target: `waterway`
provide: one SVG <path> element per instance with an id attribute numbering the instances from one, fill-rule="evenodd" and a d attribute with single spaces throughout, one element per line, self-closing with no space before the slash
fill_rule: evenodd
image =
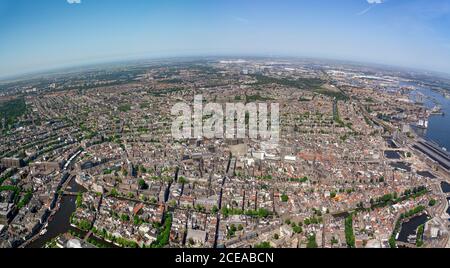
<path id="1" fill-rule="evenodd" d="M 401 162 L 393 162 L 389 164 L 391 166 L 399 170 L 401 170 L 409 172 L 412 170 L 411 167 L 412 166 L 408 163 L 403 162 L 399 161 Z"/>
<path id="2" fill-rule="evenodd" d="M 436 106 L 440 106 L 444 115 L 432 115 L 429 119 L 429 126 L 427 130 L 423 131 L 423 136 L 427 139 L 433 141 L 437 143 L 442 147 L 447 148 L 450 152 L 450 99 L 446 98 L 440 93 L 436 91 L 432 90 L 428 88 L 422 87 L 416 84 L 411 84 L 401 83 L 406 86 L 411 85 L 416 86 L 416 90 L 411 92 L 410 97 L 413 100 L 417 100 L 419 95 L 423 93 L 423 105 L 430 109 Z"/>
<path id="3" fill-rule="evenodd" d="M 441 181 L 441 187 L 443 192 L 446 193 L 450 193 L 450 184 L 447 182 L 443 181 L 442 183 Z"/>
<path id="4" fill-rule="evenodd" d="M 397 240 L 406 243 L 408 243 L 408 236 L 412 235 L 416 235 L 418 227 L 421 225 L 426 223 L 429 217 L 425 214 L 421 214 L 423 215 L 413 217 L 408 221 L 403 223 L 401 229 L 399 236 Z"/>
<path id="5" fill-rule="evenodd" d="M 449 198 L 448 196 L 447 201 L 449 205 L 449 206 L 446 212 L 448 212 L 446 213 L 450 216 L 450 196 Z M 450 217 L 449 219 L 450 222 Z"/>
<path id="6" fill-rule="evenodd" d="M 28 245 L 27 248 L 40 248 L 44 247 L 46 243 L 57 237 L 62 234 L 66 233 L 72 228 L 70 224 L 70 219 L 71 215 L 75 212 L 76 208 L 76 196 L 63 196 L 60 203 L 60 207 L 58 211 L 54 214 L 48 224 L 47 231 L 48 232 L 41 236 L 39 238 Z M 69 184 L 67 191 L 72 192 L 85 192 L 86 190 L 80 185 L 76 183 L 75 179 L 72 179 Z"/>
<path id="7" fill-rule="evenodd" d="M 395 151 L 388 150 L 384 152 L 386 158 L 391 159 L 397 159 L 397 160 L 401 159 L 401 155 L 396 151 Z"/>

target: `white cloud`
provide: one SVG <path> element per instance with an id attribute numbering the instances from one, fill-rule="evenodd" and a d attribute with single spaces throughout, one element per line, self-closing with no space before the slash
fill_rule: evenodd
<path id="1" fill-rule="evenodd" d="M 376 6 L 376 5 L 385 3 L 385 0 L 367 0 L 367 2 L 370 6 L 369 7 L 365 9 L 360 12 L 357 13 L 358 16 L 361 16 L 367 13 L 373 8 Z"/>
<path id="2" fill-rule="evenodd" d="M 368 0 L 366 1 L 370 4 L 380 4 L 384 3 L 384 0 Z"/>
<path id="3" fill-rule="evenodd" d="M 66 1 L 70 4 L 81 4 L 81 0 L 68 0 Z"/>

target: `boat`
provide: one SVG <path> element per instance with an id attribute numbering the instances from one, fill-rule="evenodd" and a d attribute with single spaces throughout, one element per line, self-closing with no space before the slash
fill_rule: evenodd
<path id="1" fill-rule="evenodd" d="M 407 237 L 407 241 L 410 243 L 415 244 L 416 242 L 417 236 L 415 235 L 410 235 Z"/>
<path id="2" fill-rule="evenodd" d="M 431 110 L 431 114 L 434 115 L 444 115 L 443 111 L 442 113 L 442 108 L 440 106 L 436 106 L 432 109 Z"/>
<path id="3" fill-rule="evenodd" d="M 40 235 L 41 236 L 45 235 L 47 233 L 47 229 L 43 228 L 45 229 L 41 230 Z"/>

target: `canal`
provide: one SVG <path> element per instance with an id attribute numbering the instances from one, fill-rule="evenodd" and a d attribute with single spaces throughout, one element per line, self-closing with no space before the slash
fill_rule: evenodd
<path id="1" fill-rule="evenodd" d="M 39 238 L 28 245 L 27 244 L 27 248 L 41 248 L 45 246 L 45 244 L 58 236 L 68 232 L 72 228 L 70 225 L 70 219 L 71 215 L 75 212 L 76 208 L 76 196 L 63 196 L 60 203 L 60 207 L 58 211 L 50 218 L 47 229 L 47 233 L 39 237 Z M 72 179 L 69 184 L 66 190 L 70 192 L 84 192 L 87 190 L 80 185 L 76 183 L 75 179 Z"/>
<path id="2" fill-rule="evenodd" d="M 442 181 L 441 184 L 442 191 L 445 193 L 449 193 L 450 191 L 450 184 L 448 182 L 444 181 Z"/>
<path id="3" fill-rule="evenodd" d="M 397 240 L 405 243 L 409 243 L 408 241 L 408 237 L 412 235 L 416 235 L 417 230 L 420 225 L 425 224 L 428 220 L 428 215 L 424 214 L 421 214 L 423 215 L 413 217 L 408 221 L 403 223 Z"/>
<path id="4" fill-rule="evenodd" d="M 387 150 L 384 153 L 385 157 L 388 159 L 397 159 L 397 160 L 401 159 L 401 156 L 397 151 Z"/>
<path id="5" fill-rule="evenodd" d="M 449 206 L 448 207 L 447 211 L 446 211 L 449 216 L 450 216 L 450 197 L 448 197 L 447 200 Z M 449 220 L 450 222 L 450 217 Z"/>

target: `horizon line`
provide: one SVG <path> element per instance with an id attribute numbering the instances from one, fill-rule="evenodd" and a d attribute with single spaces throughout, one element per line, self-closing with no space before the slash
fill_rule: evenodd
<path id="1" fill-rule="evenodd" d="M 65 71 L 69 72 L 74 71 L 70 69 L 101 67 L 98 65 L 111 64 L 137 63 L 140 61 L 163 60 L 183 59 L 208 58 L 218 58 L 222 57 L 231 58 L 236 58 L 240 57 L 249 58 L 256 58 L 267 59 L 271 58 L 280 59 L 304 59 L 324 61 L 333 61 L 350 64 L 355 64 L 367 66 L 374 65 L 381 67 L 400 69 L 407 71 L 411 71 L 425 73 L 430 73 L 436 75 L 446 75 L 450 80 L 450 72 L 426 69 L 378 62 L 328 57 L 315 56 L 293 55 L 288 55 L 265 53 L 261 54 L 239 53 L 219 53 L 215 54 L 172 55 L 158 56 L 142 56 L 138 57 L 134 56 L 116 57 L 111 57 L 107 59 L 100 59 L 92 61 L 87 61 L 70 64 L 60 64 L 49 67 L 0 76 L 0 83 L 4 84 L 36 78 L 35 76 L 44 76 L 54 74 L 58 72 Z"/>

